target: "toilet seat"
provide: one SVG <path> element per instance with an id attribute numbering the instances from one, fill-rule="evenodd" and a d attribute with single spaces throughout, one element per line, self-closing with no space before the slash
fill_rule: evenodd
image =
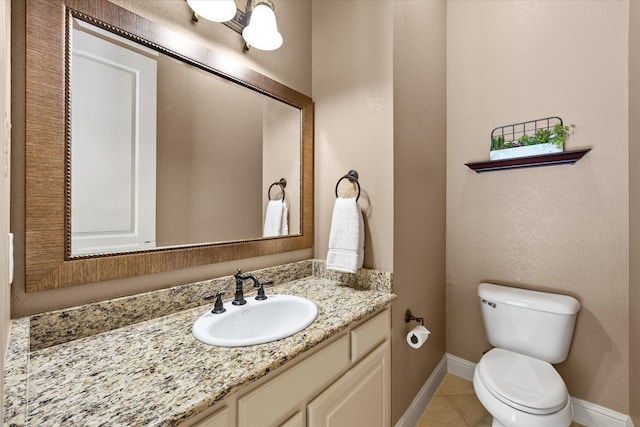
<path id="1" fill-rule="evenodd" d="M 484 355 L 477 366 L 478 376 L 489 392 L 506 405 L 530 414 L 543 415 L 555 413 L 565 407 L 569 398 L 564 382 L 553 366 L 544 361 L 499 348 L 495 348 Z"/>

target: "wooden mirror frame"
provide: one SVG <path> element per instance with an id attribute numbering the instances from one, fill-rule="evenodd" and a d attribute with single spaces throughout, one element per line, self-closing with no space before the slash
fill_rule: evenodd
<path id="1" fill-rule="evenodd" d="M 219 54 L 105 0 L 26 0 L 26 38 L 25 209 L 25 291 L 32 292 L 155 273 L 309 248 L 313 246 L 313 102 L 310 98 L 250 69 L 227 60 Z M 68 256 L 68 227 L 70 223 L 68 152 L 68 135 L 70 124 L 67 115 L 68 98 L 66 94 L 67 40 L 70 29 L 71 10 L 93 23 L 99 21 L 102 27 L 244 86 L 301 109 L 301 234 L 287 237 L 256 239 L 156 249 L 146 251 L 72 258 Z"/>

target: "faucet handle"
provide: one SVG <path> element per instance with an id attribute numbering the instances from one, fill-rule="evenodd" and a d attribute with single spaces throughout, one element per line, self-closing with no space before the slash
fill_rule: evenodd
<path id="1" fill-rule="evenodd" d="M 274 281 L 272 280 L 264 282 L 261 282 L 263 283 L 258 282 L 254 284 L 254 288 L 259 288 L 263 286 L 270 286 L 274 284 Z"/>
<path id="2" fill-rule="evenodd" d="M 263 286 L 269 286 L 274 284 L 274 282 L 272 281 L 266 281 L 268 282 L 258 283 L 253 286 L 257 288 L 258 288 L 257 294 L 258 295 L 254 298 L 259 301 L 266 300 L 267 298 L 264 291 Z"/>
<path id="3" fill-rule="evenodd" d="M 222 299 L 221 297 L 226 293 L 222 292 L 218 292 L 215 294 L 211 295 L 207 295 L 202 299 L 209 301 L 215 298 L 216 300 L 214 306 L 214 308 L 210 311 L 213 313 L 217 314 L 224 313 L 226 310 L 223 305 Z"/>

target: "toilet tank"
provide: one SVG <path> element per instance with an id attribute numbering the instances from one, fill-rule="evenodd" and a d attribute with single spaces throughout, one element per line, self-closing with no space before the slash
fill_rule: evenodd
<path id="1" fill-rule="evenodd" d="M 574 298 L 569 296 L 516 288 L 486 283 L 481 283 L 478 288 L 484 325 L 490 343 L 495 347 L 513 351 L 552 363 L 560 363 L 566 359 L 571 343 L 577 313 L 581 304 Z"/>

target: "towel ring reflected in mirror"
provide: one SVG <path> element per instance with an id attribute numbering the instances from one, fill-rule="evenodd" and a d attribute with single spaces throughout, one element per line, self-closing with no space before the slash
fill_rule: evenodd
<path id="1" fill-rule="evenodd" d="M 335 191 L 335 195 L 337 199 L 338 197 L 338 187 L 340 183 L 343 179 L 348 179 L 349 182 L 354 183 L 357 185 L 358 192 L 356 197 L 356 201 L 358 201 L 359 197 L 360 197 L 361 191 L 360 185 L 358 180 L 359 176 L 357 171 L 353 170 L 350 170 L 350 171 L 339 179 L 336 184 Z"/>
<path id="2" fill-rule="evenodd" d="M 270 194 L 272 188 L 277 185 L 280 186 L 282 193 L 282 202 L 284 202 L 285 198 L 285 188 L 287 184 L 287 182 L 285 178 L 281 178 L 280 180 L 271 184 L 268 190 L 268 200 L 270 201 L 272 200 Z"/>

